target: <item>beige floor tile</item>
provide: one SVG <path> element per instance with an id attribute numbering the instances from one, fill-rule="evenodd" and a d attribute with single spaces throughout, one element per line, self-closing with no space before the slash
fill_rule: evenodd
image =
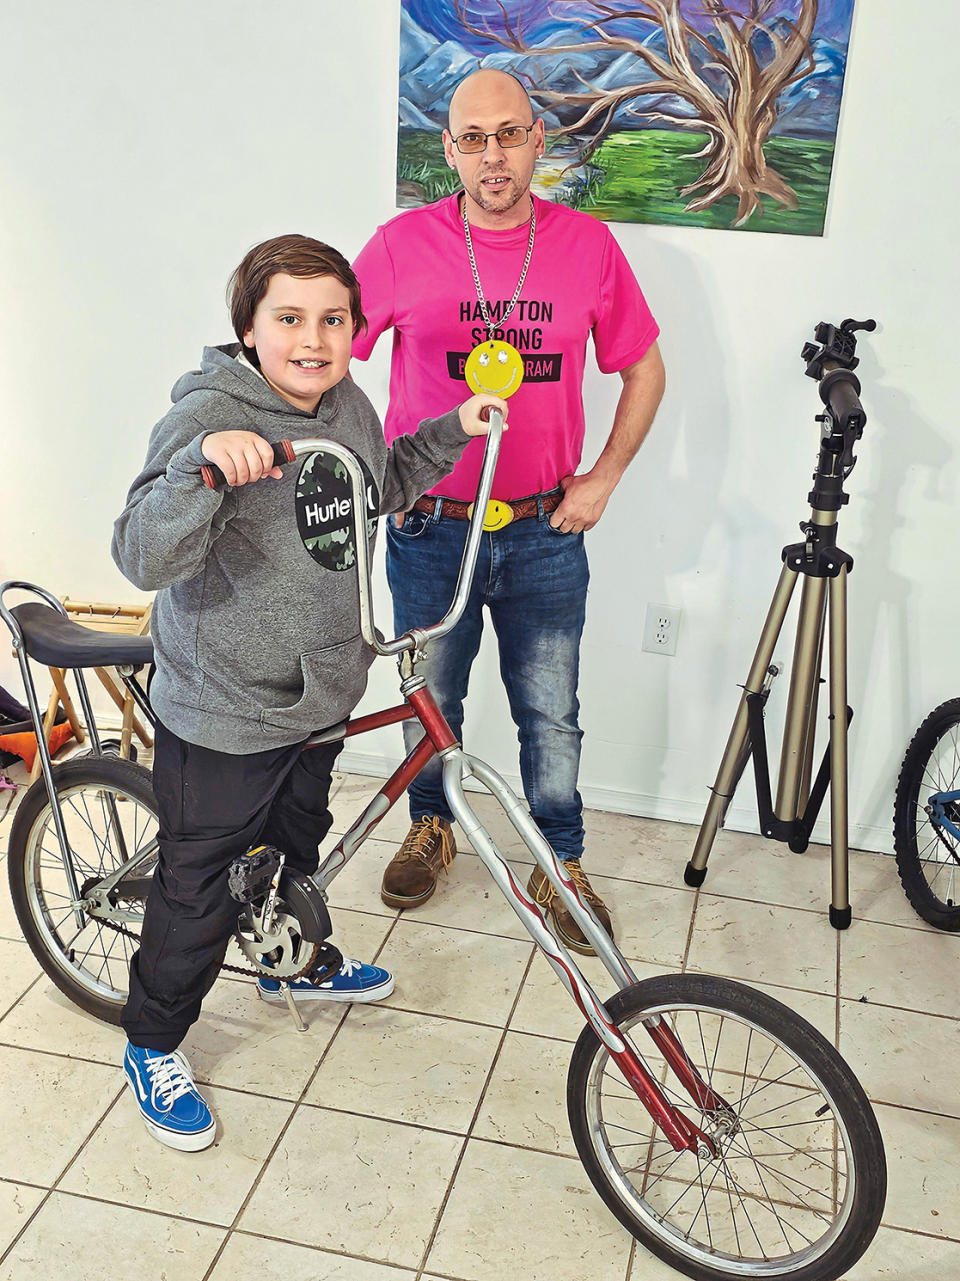
<path id="1" fill-rule="evenodd" d="M 145 1129 L 131 1095 L 127 1091 L 68 1172 L 61 1185 L 64 1190 L 212 1223 L 229 1225 L 237 1213 L 293 1108 L 288 1102 L 206 1087 L 203 1092 L 217 1120 L 216 1144 L 201 1153 L 185 1153 L 172 1150 L 153 1139 Z"/>
<path id="2" fill-rule="evenodd" d="M 0 1176 L 51 1186 L 122 1088 L 119 1069 L 20 1049 L 0 1047 L 0 1116 L 6 1119 L 0 1130 Z"/>
<path id="3" fill-rule="evenodd" d="M 528 941 L 530 936 L 480 858 L 475 855 L 459 855 L 446 876 L 441 875 L 434 895 L 424 906 L 406 914 L 405 919 L 418 922 L 446 925 Z M 526 886 L 532 865 L 519 863 L 509 865 L 522 889 Z"/>
<path id="4" fill-rule="evenodd" d="M 46 1194 L 45 1190 L 13 1182 L 0 1182 L 0 1255 L 4 1252 L 16 1236 L 24 1227 Z"/>
<path id="5" fill-rule="evenodd" d="M 630 1249 L 630 1237 L 602 1204 L 578 1161 L 472 1139 L 459 1170 L 428 1259 L 429 1270 L 471 1281 L 487 1281 L 491 1277 L 549 1277 L 553 1281 L 623 1281 Z"/>
<path id="6" fill-rule="evenodd" d="M 920 1112 L 878 1105 L 875 1109 L 885 1146 L 888 1169 L 888 1195 L 883 1220 L 885 1225 L 941 1236 L 957 1237 L 960 1224 L 960 1120 L 933 1116 Z"/>
<path id="7" fill-rule="evenodd" d="M 240 1228 L 414 1268 L 420 1261 L 463 1142 L 462 1138 L 393 1123 L 306 1107 L 297 1113 L 239 1223 Z"/>
<path id="8" fill-rule="evenodd" d="M 8 865 L 5 857 L 0 864 L 0 938 L 22 941 L 23 935 L 15 912 L 8 885 Z M 0 836 L 0 846 L 5 846 L 5 840 Z"/>
<path id="9" fill-rule="evenodd" d="M 509 1032 L 502 1048 L 473 1133 L 477 1137 L 497 1140 L 525 1147 L 576 1156 L 566 1111 L 566 1079 L 570 1056 L 568 1043 Z"/>
<path id="10" fill-rule="evenodd" d="M 804 853 L 793 853 L 784 844 L 764 839 L 757 835 L 724 830 L 718 835 L 708 866 L 704 890 L 708 893 L 791 907 L 810 908 L 826 912 L 830 899 L 830 850 L 822 845 L 810 845 Z"/>
<path id="11" fill-rule="evenodd" d="M 273 1004 L 261 1001 L 252 982 L 218 982 L 206 999 L 200 1021 L 191 1029 L 183 1045 L 198 1082 L 230 1087 L 281 1099 L 298 1099 L 344 1015 L 344 1005 L 313 1000 L 299 1003 L 307 1030 L 299 1033 L 284 1003 Z"/>
<path id="12" fill-rule="evenodd" d="M 840 1049 L 871 1099 L 913 1108 L 960 1117 L 960 1092 L 957 1088 L 956 1066 L 960 1059 L 960 1021 L 842 1000 L 840 1016 L 841 1038 Z"/>
<path id="13" fill-rule="evenodd" d="M 335 1254 L 304 1246 L 256 1237 L 237 1232 L 232 1235 L 208 1281 L 235 1281 L 239 1277 L 257 1277 L 259 1281 L 290 1281 L 293 1277 L 304 1281 L 390 1281 L 413 1281 L 416 1272 Z"/>
<path id="14" fill-rule="evenodd" d="M 401 917 L 378 961 L 396 975 L 396 989 L 388 1003 L 397 1007 L 501 1026 L 505 1024 L 533 947 L 531 943 L 431 925 L 422 925 Z"/>
<path id="15" fill-rule="evenodd" d="M 72 1281 L 102 1281 L 106 1278 L 144 1277 L 156 1281 L 202 1281 L 224 1235 L 222 1230 L 165 1216 L 56 1193 L 49 1199 L 0 1268 L 0 1281 L 50 1281 L 51 1277 Z"/>
<path id="16" fill-rule="evenodd" d="M 591 883 L 611 911 L 615 939 L 620 950 L 625 956 L 661 966 L 665 970 L 679 970 L 683 961 L 695 897 L 689 891 L 595 876 L 591 876 Z"/>
<path id="17" fill-rule="evenodd" d="M 591 877 L 596 874 L 646 882 L 684 891 L 683 873 L 695 842 L 697 829 L 689 825 L 590 810 L 584 810 L 585 844 L 583 865 Z"/>
<path id="18" fill-rule="evenodd" d="M 380 897 L 380 887 L 384 869 L 397 849 L 396 844 L 382 840 L 368 839 L 330 884 L 328 889 L 330 909 L 335 921 L 338 909 L 349 909 L 393 917 L 397 915 L 396 910 L 385 906 Z M 328 852 L 331 847 L 328 842 L 323 849 Z"/>
<path id="19" fill-rule="evenodd" d="M 497 1029 L 374 1006 L 354 1005 L 310 1088 L 305 1101 L 353 1112 L 466 1133 L 501 1038 Z"/>
<path id="20" fill-rule="evenodd" d="M 116 1067 L 120 1065 L 126 1037 L 120 1028 L 103 1022 L 80 1010 L 45 977 L 34 985 L 0 1022 L 0 1042 L 72 1057 L 92 1060 Z"/>
<path id="21" fill-rule="evenodd" d="M 845 1274 L 844 1281 L 951 1281 L 960 1275 L 960 1243 L 882 1227 L 873 1243 L 859 1262 Z"/>
<path id="22" fill-rule="evenodd" d="M 915 911 L 907 899 L 897 873 L 896 862 L 892 856 L 856 851 L 851 851 L 850 872 L 850 894 L 854 918 L 895 925 L 910 927 L 932 933 L 938 933 L 935 927 L 927 924 Z"/>
<path id="23" fill-rule="evenodd" d="M 583 1015 L 543 955 L 539 954 L 534 957 L 510 1025 L 511 1030 L 558 1038 L 570 1042 L 575 1041 L 586 1024 Z M 600 999 L 608 998 L 616 989 L 616 985 L 598 958 L 577 956 L 575 963 Z M 665 972 L 666 967 L 632 960 L 631 967 L 640 980 Z"/>
<path id="24" fill-rule="evenodd" d="M 836 1045 L 837 1036 L 836 1032 L 837 1002 L 835 997 L 751 980 L 747 986 L 766 993 L 805 1019 L 824 1035 L 831 1045 Z"/>
<path id="25" fill-rule="evenodd" d="M 960 1018 L 960 990 L 957 979 L 960 969 L 960 937 L 942 932 L 933 933 L 857 920 L 849 930 L 841 933 L 840 994 L 857 1001 L 864 996 L 871 1002 Z"/>
<path id="26" fill-rule="evenodd" d="M 691 969 L 739 978 L 749 983 L 754 980 L 827 993 L 836 992 L 836 934 L 825 915 L 757 903 L 720 898 L 701 892 L 688 962 Z"/>
<path id="27" fill-rule="evenodd" d="M 0 1016 L 6 1013 L 39 978 L 46 985 L 49 981 L 43 975 L 41 968 L 24 942 L 0 939 Z"/>

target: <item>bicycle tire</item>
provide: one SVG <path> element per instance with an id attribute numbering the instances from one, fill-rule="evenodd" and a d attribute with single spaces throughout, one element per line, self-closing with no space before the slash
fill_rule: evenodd
<path id="1" fill-rule="evenodd" d="M 625 988 L 605 1003 L 608 1012 L 674 1104 L 721 1145 L 719 1158 L 708 1160 L 691 1153 L 676 1154 L 622 1077 L 592 1028 L 585 1028 L 575 1046 L 568 1074 L 567 1107 L 575 1145 L 591 1182 L 612 1213 L 651 1253 L 695 1281 L 728 1281 L 733 1278 L 788 1278 L 792 1281 L 836 1281 L 864 1254 L 880 1224 L 886 1193 L 886 1164 L 879 1128 L 865 1093 L 838 1052 L 800 1016 L 769 996 L 732 981 L 699 975 L 662 975 Z M 736 1120 L 708 1116 L 686 1095 L 642 1026 L 631 1036 L 629 1030 L 657 1013 L 668 1020 L 701 1076 L 730 1102 Z M 757 1127 L 757 1105 L 761 1115 L 786 1109 L 792 1142 L 779 1137 L 769 1152 L 771 1121 Z M 809 1187 L 810 1203 L 791 1207 L 784 1198 L 803 1199 L 807 1179 L 823 1183 L 828 1192 Z M 692 1188 L 699 1190 L 701 1206 L 682 1204 Z M 719 1119 L 733 1128 L 719 1138 L 714 1124 Z M 790 1088 L 799 1092 L 792 1102 L 779 1102 Z M 781 1076 L 780 1067 L 792 1061 L 794 1066 Z M 636 1157 L 640 1161 L 632 1170 L 623 1167 Z M 820 1159 L 829 1150 L 832 1162 Z M 820 1237 L 807 1236 L 823 1227 Z"/>
<path id="2" fill-rule="evenodd" d="M 129 959 L 134 941 L 88 914 L 78 926 L 54 824 L 53 812 L 42 776 L 30 787 L 19 806 L 11 828 L 8 853 L 8 873 L 11 896 L 22 933 L 34 956 L 55 985 L 77 1006 L 107 1023 L 118 1024 L 127 993 Z M 94 883 L 141 849 L 156 845 L 156 806 L 149 771 L 132 762 L 116 758 L 83 756 L 53 766 L 53 780 L 63 814 L 77 886 Z M 130 909 L 136 913 L 136 899 Z"/>
<path id="3" fill-rule="evenodd" d="M 933 926 L 946 931 L 960 931 L 960 866 L 952 860 L 949 850 L 955 848 L 960 858 L 960 844 L 932 821 L 923 808 L 926 798 L 920 794 L 960 789 L 960 749 L 956 730 L 960 730 L 960 697 L 943 702 L 927 716 L 915 733 L 905 753 L 898 778 L 894 809 L 894 846 L 899 877 L 907 898 L 920 917 Z"/>

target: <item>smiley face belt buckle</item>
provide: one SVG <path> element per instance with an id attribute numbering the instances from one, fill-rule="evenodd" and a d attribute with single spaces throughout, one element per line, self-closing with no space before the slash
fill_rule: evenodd
<path id="1" fill-rule="evenodd" d="M 490 499 L 486 506 L 482 528 L 485 532 L 494 532 L 501 529 L 514 520 L 514 514 L 510 505 L 499 500 Z M 472 518 L 475 504 L 471 503 L 467 509 L 467 518 Z"/>

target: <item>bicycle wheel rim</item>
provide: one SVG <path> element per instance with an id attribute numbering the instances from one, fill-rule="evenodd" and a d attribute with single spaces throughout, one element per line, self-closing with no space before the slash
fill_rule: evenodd
<path id="1" fill-rule="evenodd" d="M 673 1000 L 647 1008 L 617 1024 L 628 1035 L 633 1027 L 658 1014 L 669 1022 L 689 1054 L 691 1044 L 703 1047 L 706 1061 L 710 1046 L 723 1040 L 708 1033 L 701 1023 L 691 1034 L 690 1019 L 705 1016 L 745 1029 L 749 1040 L 762 1038 L 777 1057 L 791 1061 L 805 1080 L 794 1083 L 808 1103 L 829 1110 L 811 1124 L 832 1130 L 829 1201 L 818 1197 L 813 1206 L 796 1206 L 797 1183 L 769 1169 L 769 1152 L 759 1182 L 781 1180 L 772 1199 L 744 1191 L 744 1176 L 726 1162 L 730 1182 L 723 1174 L 723 1163 L 703 1160 L 692 1153 L 677 1154 L 657 1130 L 639 1100 L 632 1096 L 604 1047 L 599 1045 L 591 1063 L 585 1091 L 589 1140 L 608 1184 L 628 1212 L 642 1223 L 648 1233 L 691 1265 L 729 1277 L 778 1278 L 793 1276 L 820 1260 L 835 1246 L 851 1219 L 857 1188 L 851 1140 L 839 1103 L 831 1091 L 781 1038 L 743 1015 L 704 1002 Z M 602 1097 L 604 1077 L 608 1077 L 616 1092 L 644 1117 L 644 1138 L 632 1145 L 609 1141 Z M 702 1112 L 667 1074 L 659 1054 L 646 1052 L 646 1033 L 630 1040 L 673 1103 L 702 1128 L 706 1128 Z M 759 1096 L 764 1077 L 745 1071 L 743 1081 L 756 1080 L 758 1085 L 739 1099 L 729 1096 L 733 1071 L 712 1069 L 690 1054 L 706 1083 L 715 1087 L 735 1107 Z M 645 1148 L 643 1183 L 637 1190 L 615 1148 Z M 674 1170 L 679 1162 L 694 1173 L 692 1178 L 665 1178 L 658 1165 Z M 796 1223 L 799 1217 L 808 1233 L 813 1224 L 824 1224 L 824 1230 L 801 1245 L 807 1234 Z M 718 1221 L 718 1209 L 731 1209 L 730 1223 Z M 737 1162 L 751 1160 L 747 1151 L 734 1152 Z M 706 1235 L 706 1240 L 692 1240 L 694 1230 Z M 817 1148 L 809 1148 L 808 1155 L 820 1160 Z M 684 1231 L 684 1215 L 691 1221 Z M 772 1200 L 774 1213 L 765 1207 Z"/>
<path id="2" fill-rule="evenodd" d="M 25 867 L 26 898 L 31 919 L 50 962 L 67 984 L 81 988 L 92 997 L 107 1002 L 119 1010 L 126 1001 L 130 957 L 137 942 L 84 911 L 81 926 L 77 924 L 51 808 L 47 804 L 38 815 L 27 836 Z M 58 792 L 74 873 L 79 887 L 94 879 L 100 880 L 136 854 L 156 850 L 156 815 L 124 784 L 81 780 Z M 124 927 L 139 934 L 139 923 L 127 921 Z"/>
<path id="3" fill-rule="evenodd" d="M 925 807 L 932 795 L 957 790 L 960 784 L 960 721 L 952 720 L 932 745 L 911 795 L 909 807 L 911 837 L 923 879 L 931 895 L 946 909 L 960 908 L 960 867 L 950 853 L 957 850 L 956 840 L 926 814 Z"/>

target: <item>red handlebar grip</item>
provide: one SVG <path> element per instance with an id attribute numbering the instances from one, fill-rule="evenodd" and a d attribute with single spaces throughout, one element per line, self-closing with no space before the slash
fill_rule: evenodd
<path id="1" fill-rule="evenodd" d="M 274 459 L 273 466 L 280 466 L 295 461 L 295 452 L 292 444 L 288 439 L 271 444 Z M 225 478 L 220 468 L 212 464 L 206 464 L 201 467 L 201 475 L 205 486 L 210 489 L 215 489 L 225 483 Z"/>

